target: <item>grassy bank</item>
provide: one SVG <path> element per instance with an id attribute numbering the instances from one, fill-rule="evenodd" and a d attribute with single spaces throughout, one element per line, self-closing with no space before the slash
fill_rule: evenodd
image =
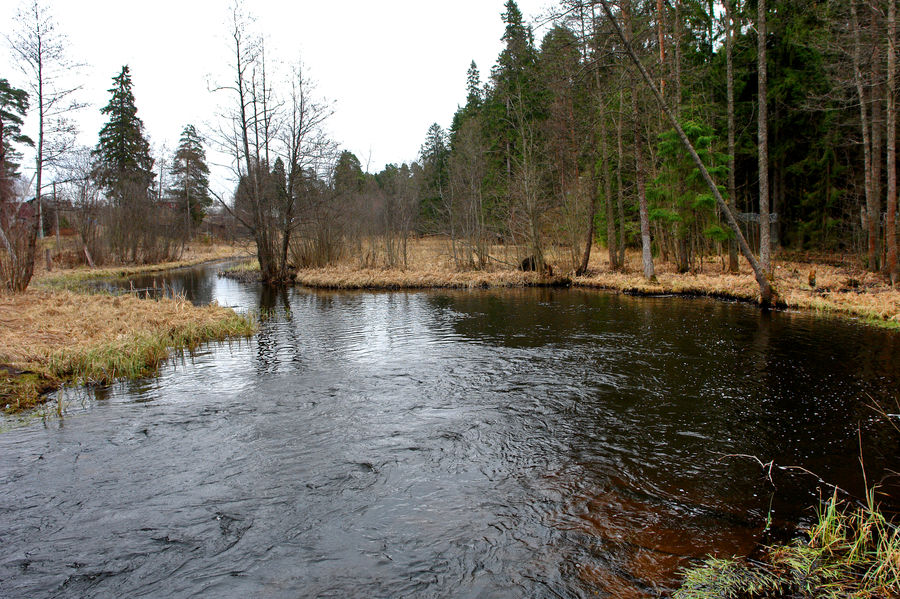
<path id="1" fill-rule="evenodd" d="M 38 262 L 32 285 L 37 287 L 62 289 L 71 288 L 85 281 L 107 278 L 118 278 L 148 274 L 220 260 L 232 258 L 243 258 L 250 255 L 248 246 L 217 243 L 208 244 L 196 243 L 184 251 L 180 260 L 146 265 L 119 265 L 96 268 L 84 266 L 73 268 L 56 268 L 48 271 L 45 262 Z"/>
<path id="2" fill-rule="evenodd" d="M 900 328 L 900 290 L 894 290 L 881 276 L 866 272 L 854 264 L 831 265 L 820 262 L 803 262 L 796 260 L 782 260 L 777 263 L 773 282 L 778 294 L 778 303 L 780 307 L 857 317 L 885 327 Z M 759 302 L 758 287 L 748 267 L 742 266 L 740 274 L 732 274 L 715 265 L 704 272 L 679 274 L 664 265 L 657 268 L 657 282 L 645 280 L 634 262 L 638 256 L 630 256 L 633 267 L 624 272 L 595 271 L 573 280 L 575 286 L 604 289 L 639 295 L 676 294 L 694 296 L 705 296 L 742 301 Z M 816 271 L 815 286 L 810 285 L 810 271 Z"/>
<path id="3" fill-rule="evenodd" d="M 628 252 L 624 271 L 610 271 L 606 253 L 602 248 L 594 248 L 587 275 L 574 278 L 563 250 L 551 251 L 547 255 L 555 277 L 516 269 L 520 257 L 516 247 L 496 246 L 490 250 L 495 260 L 485 269 L 459 269 L 455 267 L 449 241 L 439 237 L 410 240 L 407 266 L 403 268 L 373 268 L 350 256 L 337 265 L 316 269 L 301 269 L 296 276 L 296 283 L 310 287 L 336 289 L 394 289 L 515 287 L 541 285 L 568 285 L 642 295 L 676 294 L 758 302 L 758 286 L 748 265 L 742 263 L 739 274 L 728 273 L 720 259 L 705 262 L 701 272 L 677 273 L 673 265 L 656 260 L 656 282 L 643 279 L 640 252 Z M 900 329 L 900 290 L 892 289 L 883 276 L 864 271 L 854 258 L 831 255 L 807 256 L 783 254 L 777 258 L 773 284 L 779 294 L 779 306 L 860 318 L 882 326 Z M 258 265 L 249 263 L 236 268 L 232 276 L 246 280 L 258 279 Z"/>
<path id="4" fill-rule="evenodd" d="M 549 286 L 568 286 L 571 282 L 568 277 L 552 276 L 544 276 L 534 272 L 524 272 L 512 269 L 491 271 L 472 270 L 466 271 L 450 271 L 356 268 L 344 267 L 298 271 L 295 281 L 299 284 L 311 287 L 333 289 L 380 289 L 473 288 Z"/>
<path id="5" fill-rule="evenodd" d="M 42 401 L 42 394 L 66 383 L 107 383 L 120 378 L 135 378 L 151 373 L 175 350 L 193 349 L 204 342 L 251 335 L 256 327 L 250 319 L 218 306 L 197 307 L 182 299 L 139 299 L 129 295 L 117 297 L 60 290 L 34 289 L 22 294 L 0 295 L 0 407 L 10 412 L 31 407 Z"/>
<path id="6" fill-rule="evenodd" d="M 765 560 L 709 558 L 705 563 L 687 571 L 682 588 L 674 594 L 675 599 L 705 599 L 724 598 L 747 599 L 775 597 L 801 597 L 811 599 L 874 599 L 900 596 L 900 529 L 880 512 L 870 494 L 868 505 L 863 507 L 850 507 L 833 497 L 820 508 L 817 519 L 804 538 L 789 544 L 768 548 Z"/>

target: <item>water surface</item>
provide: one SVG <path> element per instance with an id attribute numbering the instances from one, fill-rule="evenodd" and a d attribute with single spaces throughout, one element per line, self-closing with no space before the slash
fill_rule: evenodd
<path id="1" fill-rule="evenodd" d="M 271 313 L 255 339 L 206 347 L 193 356 L 174 359 L 157 377 L 95 390 L 66 392 L 67 415 L 0 433 L 0 597 L 583 597 L 643 597 L 668 593 L 677 581 L 677 568 L 709 553 L 751 553 L 759 542 L 791 534 L 828 488 L 804 472 L 774 469 L 772 483 L 753 459 L 803 467 L 849 490 L 861 493 L 860 440 L 870 483 L 883 480 L 885 491 L 900 496 L 886 471 L 900 469 L 897 434 L 868 404 L 897 405 L 900 367 L 897 335 L 836 320 L 786 313 L 763 314 L 751 306 L 674 298 L 643 299 L 577 290 L 528 290 L 390 293 L 275 292 L 215 277 L 215 266 L 172 274 L 168 282 L 193 299 Z"/>

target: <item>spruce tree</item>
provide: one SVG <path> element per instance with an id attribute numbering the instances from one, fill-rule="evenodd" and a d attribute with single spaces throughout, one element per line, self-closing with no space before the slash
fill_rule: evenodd
<path id="1" fill-rule="evenodd" d="M 426 226 L 432 229 L 436 228 L 438 215 L 445 203 L 445 195 L 449 190 L 449 175 L 448 164 L 449 150 L 447 146 L 447 133 L 435 122 L 428 130 L 425 141 L 420 151 L 421 166 L 423 170 L 423 185 L 420 210 L 422 218 Z"/>
<path id="2" fill-rule="evenodd" d="M 482 85 L 479 71 L 473 59 L 467 72 L 467 101 L 466 108 L 472 111 L 477 110 L 482 100 Z"/>
<path id="3" fill-rule="evenodd" d="M 23 90 L 11 86 L 7 79 L 0 79 L 0 205 L 9 200 L 13 181 L 18 177 L 19 160 L 21 156 L 13 144 L 33 145 L 32 140 L 20 132 L 28 106 L 28 94 Z"/>
<path id="4" fill-rule="evenodd" d="M 92 154 L 96 161 L 94 175 L 98 183 L 103 187 L 114 204 L 121 206 L 148 198 L 154 175 L 149 143 L 144 135 L 143 124 L 137 113 L 130 72 L 127 65 L 122 67 L 120 74 L 113 78 L 113 87 L 108 90 L 112 96 L 109 103 L 100 111 L 109 119 L 100 132 L 99 144 Z"/>
<path id="5" fill-rule="evenodd" d="M 175 153 L 171 170 L 173 185 L 167 191 L 168 198 L 177 205 L 181 214 L 185 215 L 190 227 L 196 227 L 201 223 L 206 211 L 212 204 L 212 199 L 209 193 L 209 170 L 201 137 L 193 125 L 188 124 L 184 129 Z"/>

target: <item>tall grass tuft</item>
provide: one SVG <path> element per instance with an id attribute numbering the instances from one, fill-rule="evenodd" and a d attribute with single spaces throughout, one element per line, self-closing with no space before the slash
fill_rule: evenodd
<path id="1" fill-rule="evenodd" d="M 817 520 L 804 537 L 790 544 L 768 548 L 766 561 L 709 558 L 700 565 L 686 571 L 682 587 L 674 595 L 675 599 L 748 599 L 768 597 L 795 597 L 807 599 L 874 599 L 900 596 L 900 528 L 885 517 L 875 501 L 875 490 L 870 489 L 864 506 L 853 506 L 839 500 L 836 494 L 826 501 L 817 511 Z"/>

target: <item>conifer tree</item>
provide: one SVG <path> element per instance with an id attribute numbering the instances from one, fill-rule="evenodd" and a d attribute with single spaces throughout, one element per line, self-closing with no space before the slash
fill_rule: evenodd
<path id="1" fill-rule="evenodd" d="M 171 170 L 172 179 L 174 183 L 167 191 L 169 198 L 177 204 L 181 212 L 188 221 L 188 227 L 195 227 L 201 223 L 206 211 L 212 203 L 212 199 L 209 193 L 209 171 L 202 139 L 194 126 L 189 124 L 184 128 L 175 153 Z"/>
<path id="2" fill-rule="evenodd" d="M 477 109 L 480 104 L 482 99 L 481 80 L 479 71 L 477 65 L 473 59 L 467 72 L 467 102 L 466 107 L 473 110 Z"/>
<path id="3" fill-rule="evenodd" d="M 104 187 L 110 199 L 117 205 L 132 203 L 148 198 L 154 175 L 149 143 L 144 134 L 143 123 L 137 114 L 129 66 L 122 66 L 121 73 L 113 78 L 113 87 L 108 90 L 111 94 L 110 102 L 101 111 L 110 120 L 101 128 L 99 144 L 92 153 L 96 161 L 94 175 L 99 184 Z"/>
<path id="4" fill-rule="evenodd" d="M 435 226 L 438 214 L 445 202 L 445 195 L 449 190 L 449 175 L 448 164 L 449 150 L 447 146 L 447 136 L 443 129 L 435 122 L 428 130 L 425 142 L 421 148 L 420 155 L 424 178 L 424 186 L 421 199 L 421 210 L 422 216 L 427 226 Z"/>
<path id="5" fill-rule="evenodd" d="M 29 284 L 33 271 L 36 229 L 29 223 L 15 218 L 14 193 L 15 182 L 18 177 L 18 161 L 21 156 L 14 144 L 34 145 L 32 140 L 20 132 L 28 106 L 28 95 L 25 91 L 11 86 L 6 79 L 0 79 L 0 289 L 15 291 L 24 291 Z"/>
<path id="6" fill-rule="evenodd" d="M 23 90 L 11 86 L 7 79 L 0 79 L 0 207 L 9 200 L 9 190 L 14 180 L 18 175 L 18 161 L 21 156 L 13 144 L 34 145 L 30 138 L 20 132 L 28 106 L 28 94 Z"/>

